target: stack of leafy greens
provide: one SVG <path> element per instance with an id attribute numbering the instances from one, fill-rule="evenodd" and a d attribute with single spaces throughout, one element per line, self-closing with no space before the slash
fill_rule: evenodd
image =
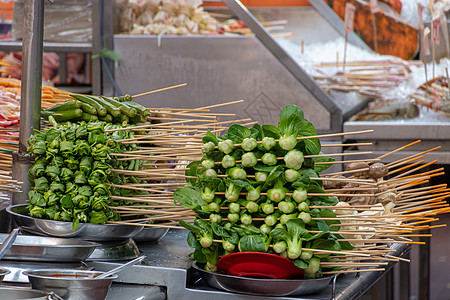
<path id="1" fill-rule="evenodd" d="M 209 132 L 203 139 L 203 149 L 204 155 L 201 161 L 192 162 L 186 172 L 188 185 L 175 191 L 174 198 L 184 207 L 194 210 L 197 214 L 193 225 L 180 220 L 180 224 L 191 231 L 188 236 L 188 244 L 196 250 L 191 255 L 198 263 L 206 263 L 205 270 L 215 271 L 218 257 L 239 251 L 253 251 L 273 253 L 293 260 L 295 265 L 303 269 L 307 278 L 315 278 L 318 271 L 324 271 L 320 266 L 320 261 L 334 260 L 330 254 L 313 254 L 313 251 L 304 249 L 318 249 L 336 251 L 354 248 L 347 242 L 337 241 L 343 237 L 337 233 L 339 227 L 330 225 L 340 222 L 335 220 L 312 220 L 316 218 L 332 218 L 337 217 L 332 210 L 325 208 L 310 209 L 310 206 L 334 206 L 338 201 L 336 197 L 328 197 L 322 188 L 322 181 L 310 179 L 319 177 L 319 173 L 330 166 L 330 164 L 314 164 L 318 162 L 330 162 L 334 160 L 329 157 L 306 158 L 303 156 L 322 154 L 320 142 L 317 138 L 301 139 L 296 138 L 317 135 L 314 126 L 304 118 L 303 111 L 295 105 L 287 105 L 281 112 L 278 127 L 273 125 L 254 126 L 250 129 L 239 125 L 232 125 L 224 136 L 215 136 Z M 309 197 L 308 193 L 321 194 L 325 195 Z M 309 231 L 320 232 L 313 234 Z"/>
<path id="2" fill-rule="evenodd" d="M 142 163 L 138 160 L 118 161 L 115 156 L 110 156 L 110 153 L 120 153 L 131 150 L 136 144 L 122 144 L 115 141 L 132 137 L 133 133 L 127 130 L 104 132 L 109 129 L 121 128 L 121 126 L 104 122 L 76 123 L 57 124 L 51 116 L 49 119 L 54 128 L 33 134 L 28 141 L 28 152 L 34 156 L 35 162 L 29 171 L 28 175 L 33 188 L 29 193 L 29 213 L 31 217 L 73 222 L 74 231 L 81 221 L 96 224 L 104 224 L 109 220 L 119 220 L 120 216 L 112 211 L 109 206 L 130 205 L 134 201 L 112 201 L 109 195 L 128 196 L 141 192 L 127 189 L 110 187 L 107 183 L 119 185 L 130 183 L 142 183 L 134 177 L 119 175 L 110 170 L 117 169 L 138 170 Z"/>

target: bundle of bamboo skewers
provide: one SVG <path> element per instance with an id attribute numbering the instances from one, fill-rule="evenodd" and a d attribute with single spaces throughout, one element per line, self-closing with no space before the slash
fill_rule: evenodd
<path id="1" fill-rule="evenodd" d="M 413 237 L 430 237 L 430 234 L 419 234 L 415 232 L 444 226 L 427 224 L 439 220 L 434 216 L 450 211 L 448 204 L 443 200 L 450 195 L 446 185 L 441 185 L 418 187 L 427 183 L 431 177 L 443 175 L 442 169 L 419 173 L 421 169 L 429 166 L 437 162 L 425 163 L 422 159 L 424 154 L 439 149 L 434 148 L 385 165 L 390 171 L 385 175 L 394 177 L 375 181 L 356 177 L 354 174 L 365 170 L 353 170 L 324 175 L 314 180 L 333 181 L 354 184 L 350 193 L 348 188 L 337 188 L 325 190 L 328 196 L 345 197 L 349 199 L 360 197 L 374 197 L 394 193 L 395 197 L 392 201 L 366 204 L 358 204 L 348 201 L 348 205 L 340 205 L 333 207 L 324 207 L 333 209 L 341 223 L 332 225 L 341 227 L 339 233 L 345 236 L 345 240 L 357 247 L 352 251 L 327 251 L 345 259 L 336 262 L 322 263 L 328 267 L 339 266 L 341 270 L 330 273 L 340 273 L 382 270 L 387 261 L 404 259 L 388 255 L 392 250 L 389 246 L 394 243 L 407 244 L 424 244 L 410 239 Z M 173 201 L 173 190 L 185 185 L 187 163 L 201 159 L 202 138 L 208 128 L 216 135 L 227 130 L 226 125 L 240 123 L 247 126 L 255 123 L 248 119 L 221 122 L 217 118 L 228 115 L 211 113 L 207 107 L 192 110 L 164 109 L 167 114 L 154 117 L 162 123 L 126 128 L 139 132 L 133 139 L 123 140 L 122 143 L 134 143 L 146 145 L 137 147 L 135 151 L 117 155 L 120 160 L 140 159 L 146 161 L 145 165 L 151 168 L 138 171 L 114 170 L 120 174 L 134 175 L 149 182 L 145 184 L 131 184 L 119 186 L 123 188 L 134 189 L 151 192 L 150 194 L 132 197 L 112 197 L 117 200 L 131 200 L 137 204 L 131 206 L 111 207 L 124 217 L 135 217 L 135 219 L 110 223 L 154 227 L 182 228 L 177 223 L 180 219 L 191 223 L 197 214 L 193 211 L 182 207 Z M 335 161 L 334 164 L 347 164 L 361 162 L 372 164 L 389 155 L 416 144 L 412 143 L 374 159 Z M 367 133 L 367 131 L 361 131 L 314 136 L 321 138 Z M 345 153 L 327 153 L 326 156 L 339 157 L 349 155 Z M 355 146 L 370 146 L 372 143 L 359 143 Z M 313 249 L 316 254 L 328 250 Z M 366 155 L 372 152 L 361 152 L 356 154 Z M 310 209 L 322 207 L 310 205 Z M 325 144 L 321 147 L 335 146 Z M 157 113 L 159 109 L 150 109 Z M 327 220 L 332 218 L 315 218 Z M 343 147 L 348 144 L 338 144 Z M 304 137 L 298 139 L 315 138 Z"/>
<path id="2" fill-rule="evenodd" d="M 410 95 L 415 101 L 419 105 L 429 108 L 449 117 L 450 115 L 450 89 L 449 89 L 447 79 L 443 77 L 439 77 L 431 80 L 422 85 Z"/>
<path id="3" fill-rule="evenodd" d="M 343 62 L 325 62 L 313 66 L 316 68 L 313 77 L 322 88 L 328 91 L 333 90 L 348 92 L 355 92 L 374 99 L 383 99 L 385 94 L 411 78 L 411 71 L 410 66 L 416 63 L 389 59 L 387 60 L 361 61 L 349 61 L 344 64 Z M 329 71 L 336 67 L 336 71 L 331 75 Z"/>
<path id="4" fill-rule="evenodd" d="M 315 180 L 334 181 L 353 184 L 353 194 L 343 187 L 326 190 L 328 196 L 352 198 L 361 197 L 372 197 L 395 192 L 394 208 L 383 203 L 376 204 L 356 204 L 350 200 L 346 206 L 325 207 L 335 211 L 342 223 L 331 225 L 340 227 L 340 233 L 345 236 L 345 240 L 357 246 L 352 251 L 335 251 L 312 249 L 316 253 L 333 253 L 343 259 L 338 262 L 322 262 L 328 267 L 339 266 L 340 270 L 331 273 L 340 273 L 382 270 L 389 260 L 405 260 L 387 255 L 392 249 L 388 246 L 393 243 L 418 244 L 409 238 L 417 236 L 431 236 L 424 234 L 414 234 L 418 231 L 441 227 L 446 225 L 427 225 L 437 220 L 436 215 L 450 211 L 444 200 L 449 194 L 446 186 L 440 185 L 425 187 L 417 187 L 427 183 L 431 177 L 442 175 L 441 169 L 428 172 L 418 173 L 420 169 L 436 162 L 432 162 L 418 167 L 423 154 L 437 149 L 429 150 L 388 164 L 389 176 L 395 177 L 374 182 L 363 178 L 358 178 L 356 174 L 359 170 L 353 170 L 330 174 Z M 114 187 L 146 191 L 151 194 L 128 197 L 112 196 L 112 200 L 132 200 L 136 205 L 112 207 L 126 220 L 112 223 L 151 227 L 183 228 L 176 223 L 181 220 L 192 222 L 196 215 L 192 210 L 185 208 L 174 202 L 173 191 L 186 185 L 186 170 L 189 162 L 201 160 L 202 154 L 202 138 L 208 130 L 217 135 L 226 131 L 231 124 L 241 124 L 248 127 L 255 123 L 250 119 L 222 120 L 235 117 L 234 114 L 214 113 L 211 109 L 243 102 L 241 100 L 194 109 L 148 108 L 152 113 L 149 124 L 112 130 L 131 130 L 135 132 L 134 138 L 119 141 L 137 145 L 134 151 L 114 155 L 120 160 L 143 160 L 146 168 L 138 171 L 122 170 L 111 170 L 120 174 L 133 175 L 148 182 L 143 184 L 127 184 Z M 348 164 L 362 161 L 372 164 L 382 158 L 410 146 L 407 145 L 375 159 L 335 161 L 334 164 Z M 299 139 L 336 137 L 364 133 L 368 131 L 361 131 L 304 137 Z M 326 156 L 337 157 L 349 155 L 345 153 L 327 153 Z M 349 144 L 325 144 L 321 147 L 347 146 Z M 9 168 L 10 158 L 3 155 L 3 161 Z M 370 146 L 370 143 L 359 143 L 354 146 Z M 0 175 L 10 176 L 6 168 Z M 356 154 L 366 155 L 371 152 L 361 152 Z M 7 181 L 13 185 L 18 182 Z M 310 205 L 311 209 L 320 207 Z M 324 220 L 332 220 L 329 218 L 320 218 Z"/>

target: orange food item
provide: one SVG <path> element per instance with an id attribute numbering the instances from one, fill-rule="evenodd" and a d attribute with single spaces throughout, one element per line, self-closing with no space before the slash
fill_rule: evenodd
<path id="1" fill-rule="evenodd" d="M 341 19 L 344 20 L 345 14 L 345 6 L 347 2 L 352 3 L 356 8 L 354 23 L 354 31 L 371 49 L 375 51 L 375 36 L 373 28 L 373 19 L 375 15 L 377 49 L 377 53 L 385 55 L 392 55 L 407 60 L 414 58 L 417 53 L 419 44 L 418 35 L 418 29 L 413 25 L 408 23 L 393 15 L 387 13 L 381 10 L 377 13 L 373 15 L 370 10 L 370 5 L 360 0 L 327 0 L 328 4 Z"/>

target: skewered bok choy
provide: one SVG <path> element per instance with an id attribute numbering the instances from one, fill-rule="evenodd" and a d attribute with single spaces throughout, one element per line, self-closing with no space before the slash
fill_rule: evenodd
<path id="1" fill-rule="evenodd" d="M 132 176 L 119 176 L 110 169 L 119 169 L 138 170 L 142 164 L 139 160 L 119 161 L 111 153 L 120 153 L 133 149 L 133 144 L 121 144 L 115 141 L 132 137 L 133 132 L 125 130 L 117 131 L 110 133 L 104 130 L 122 127 L 104 122 L 75 123 L 58 124 L 50 115 L 49 120 L 54 127 L 46 131 L 37 132 L 30 137 L 28 151 L 35 157 L 35 163 L 30 169 L 28 175 L 33 189 L 29 193 L 29 213 L 31 217 L 73 222 L 74 229 L 82 222 L 89 222 L 95 224 L 104 224 L 109 220 L 119 220 L 120 216 L 112 211 L 109 206 L 131 205 L 132 201 L 112 201 L 109 195 L 128 196 L 142 192 L 108 186 L 106 184 L 122 185 L 128 182 L 138 183 L 137 179 Z"/>
<path id="2" fill-rule="evenodd" d="M 180 220 L 180 224 L 191 231 L 188 236 L 188 244 L 195 249 L 191 257 L 199 263 L 205 263 L 206 270 L 215 271 L 218 257 L 238 251 L 255 251 L 273 253 L 289 258 L 299 267 L 304 269 L 308 278 L 315 278 L 319 270 L 327 271 L 335 269 L 320 268 L 320 261 L 334 260 L 330 254 L 313 255 L 311 251 L 302 251 L 302 248 L 337 251 L 354 248 L 347 242 L 337 241 L 343 237 L 337 233 L 339 227 L 330 225 L 340 222 L 335 220 L 313 220 L 313 218 L 332 218 L 336 216 L 332 210 L 324 208 L 310 210 L 308 205 L 332 206 L 337 203 L 337 197 L 328 197 L 322 188 L 322 181 L 310 179 L 319 177 L 319 173 L 330 166 L 330 164 L 314 164 L 318 162 L 332 162 L 333 158 L 322 156 L 308 159 L 304 156 L 322 154 L 318 138 L 296 139 L 300 137 L 317 136 L 316 131 L 311 123 L 304 119 L 302 110 L 294 105 L 288 105 L 281 112 L 279 126 L 271 125 L 254 125 L 251 129 L 238 125 L 232 125 L 224 136 L 216 136 L 209 132 L 203 139 L 203 157 L 201 161 L 193 162 L 187 167 L 187 186 L 175 190 L 174 197 L 184 208 L 192 209 L 198 214 L 192 225 Z M 308 197 L 308 193 L 321 194 L 325 195 Z M 205 175 L 213 170 L 216 176 Z"/>

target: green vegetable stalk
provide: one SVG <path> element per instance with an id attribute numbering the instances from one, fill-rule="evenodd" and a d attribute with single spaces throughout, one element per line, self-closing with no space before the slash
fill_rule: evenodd
<path id="1" fill-rule="evenodd" d="M 239 198 L 239 195 L 242 188 L 236 185 L 232 182 L 231 181 L 225 192 L 225 197 L 228 201 L 232 202 L 236 202 Z"/>
<path id="2" fill-rule="evenodd" d="M 234 148 L 234 142 L 232 140 L 228 139 L 229 140 L 222 141 L 218 143 L 218 149 L 222 152 L 226 154 L 228 154 L 232 152 Z"/>
<path id="3" fill-rule="evenodd" d="M 215 146 L 216 145 L 212 142 L 209 142 L 204 144 L 203 143 L 202 150 L 204 153 L 209 153 L 214 150 Z"/>
<path id="4" fill-rule="evenodd" d="M 268 174 L 265 172 L 256 172 L 255 175 L 255 180 L 258 182 L 265 182 L 267 179 Z"/>
<path id="5" fill-rule="evenodd" d="M 271 153 L 266 153 L 262 156 L 261 160 L 263 163 L 269 166 L 273 166 L 277 164 L 277 158 L 275 154 Z"/>
<path id="6" fill-rule="evenodd" d="M 278 202 L 282 200 L 286 197 L 286 189 L 285 189 L 282 181 L 277 181 L 277 182 L 274 186 L 274 188 L 268 190 L 267 192 L 267 196 L 269 200 L 273 201 Z"/>
<path id="7" fill-rule="evenodd" d="M 276 140 L 274 138 L 270 137 L 264 137 L 262 141 L 262 146 L 268 151 L 272 149 L 276 144 Z"/>
<path id="8" fill-rule="evenodd" d="M 61 221 L 72 222 L 74 230 L 80 223 L 87 222 L 104 225 L 107 221 L 120 220 L 119 216 L 110 209 L 111 202 L 110 195 L 122 196 L 124 191 L 133 196 L 133 191 L 116 188 L 111 190 L 106 184 L 113 183 L 120 185 L 127 182 L 128 176 L 119 177 L 109 170 L 114 168 L 121 169 L 128 169 L 129 162 L 120 162 L 109 153 L 131 150 L 132 145 L 120 145 L 114 140 L 128 138 L 132 133 L 126 130 L 112 133 L 106 132 L 107 129 L 120 128 L 116 125 L 108 124 L 104 122 L 86 122 L 58 124 L 53 116 L 47 117 L 53 128 L 43 132 L 37 132 L 30 137 L 28 151 L 35 156 L 35 164 L 30 168 L 29 176 L 33 189 L 28 195 L 30 204 L 28 208 L 30 216 L 38 218 L 44 218 Z M 124 201 L 117 201 L 114 205 L 124 205 Z M 133 161 L 134 166 L 140 167 L 137 161 Z M 87 105 L 85 109 L 91 109 Z M 143 181 L 132 181 L 138 183 Z"/>
<path id="9" fill-rule="evenodd" d="M 244 153 L 241 158 L 242 162 L 242 165 L 245 167 L 252 167 L 256 165 L 257 163 L 257 159 L 254 153 L 252 152 L 246 152 L 248 153 Z"/>
<path id="10" fill-rule="evenodd" d="M 285 155 L 284 159 L 286 166 L 286 167 L 291 168 L 295 170 L 299 170 L 302 166 L 303 160 L 304 162 L 304 157 L 302 152 L 298 150 L 291 150 Z"/>
<path id="11" fill-rule="evenodd" d="M 257 145 L 257 141 L 253 138 L 245 138 L 242 142 L 241 146 L 243 150 L 249 152 L 247 151 L 252 151 Z"/>
<path id="12" fill-rule="evenodd" d="M 222 163 L 222 167 L 227 169 L 235 166 L 235 158 L 229 155 L 225 155 L 222 160 L 221 163 Z"/>
<path id="13" fill-rule="evenodd" d="M 247 174 L 245 170 L 241 168 L 237 167 L 232 167 L 234 168 L 228 169 L 227 173 L 234 179 L 240 179 L 242 180 L 247 178 Z"/>

